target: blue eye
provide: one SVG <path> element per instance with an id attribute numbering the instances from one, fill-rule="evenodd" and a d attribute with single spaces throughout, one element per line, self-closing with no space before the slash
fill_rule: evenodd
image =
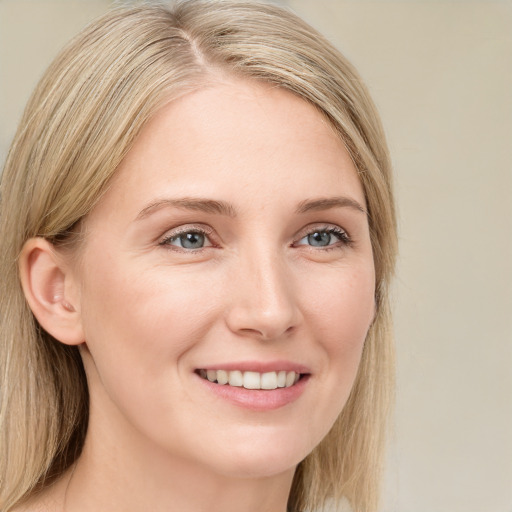
<path id="1" fill-rule="evenodd" d="M 330 228 L 328 229 L 316 230 L 306 235 L 297 242 L 297 245 L 308 245 L 312 247 L 324 248 L 329 247 L 341 242 L 345 245 L 350 241 L 347 233 L 339 228 Z"/>
<path id="2" fill-rule="evenodd" d="M 200 231 L 195 230 L 191 230 L 177 234 L 167 238 L 161 242 L 161 245 L 170 245 L 178 247 L 185 249 L 194 250 L 200 249 L 212 245 L 209 240 L 206 234 Z"/>

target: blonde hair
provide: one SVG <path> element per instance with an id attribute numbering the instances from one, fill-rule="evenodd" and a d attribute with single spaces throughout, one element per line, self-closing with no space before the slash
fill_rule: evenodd
<path id="1" fill-rule="evenodd" d="M 216 70 L 267 82 L 289 90 L 315 106 L 329 121 L 344 142 L 356 166 L 366 194 L 376 273 L 377 313 L 365 343 L 361 364 L 350 398 L 329 434 L 297 468 L 289 501 L 290 511 L 321 509 L 329 501 L 347 498 L 356 512 L 376 511 L 386 426 L 393 386 L 393 356 L 388 297 L 388 287 L 395 263 L 396 231 L 389 156 L 379 118 L 363 83 L 354 69 L 330 43 L 291 12 L 269 4 L 231 0 L 187 0 L 170 7 L 155 4 L 116 8 L 82 31 L 59 55 L 43 77 L 28 104 L 7 159 L 1 182 L 0 225 L 0 344 L 0 510 L 7 511 L 61 475 L 80 454 L 87 428 L 88 395 L 84 371 L 77 349 L 58 342 L 39 327 L 26 303 L 18 277 L 17 259 L 25 241 L 38 235 L 56 244 L 74 244 L 79 223 L 95 205 L 142 127 L 162 105 L 204 84 L 206 76 Z"/>

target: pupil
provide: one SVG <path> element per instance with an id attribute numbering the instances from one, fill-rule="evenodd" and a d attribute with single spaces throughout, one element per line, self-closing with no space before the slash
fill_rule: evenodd
<path id="1" fill-rule="evenodd" d="M 192 249 L 199 248 L 203 247 L 204 243 L 204 236 L 200 233 L 188 233 L 181 236 L 181 242 L 183 247 Z"/>
<path id="2" fill-rule="evenodd" d="M 308 241 L 310 245 L 315 246 L 325 246 L 329 245 L 330 239 L 330 234 L 326 232 L 316 232 L 309 235 L 308 236 Z"/>

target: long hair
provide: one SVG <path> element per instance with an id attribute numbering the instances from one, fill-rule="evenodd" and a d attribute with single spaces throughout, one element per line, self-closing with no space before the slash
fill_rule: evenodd
<path id="1" fill-rule="evenodd" d="M 365 341 L 361 363 L 349 400 L 328 435 L 297 468 L 289 500 L 289 511 L 317 510 L 347 498 L 355 512 L 376 511 L 386 427 L 393 387 L 393 350 L 388 291 L 396 256 L 396 227 L 389 156 L 378 114 L 357 72 L 328 41 L 295 15 L 279 7 L 253 1 L 221 0 L 183 0 L 170 7 L 153 3 L 114 9 L 85 29 L 67 45 L 46 72 L 29 101 L 7 158 L 0 187 L 0 486 L 0 509 L 5 512 L 60 476 L 79 456 L 85 437 L 88 418 L 88 393 L 84 370 L 77 348 L 59 343 L 37 324 L 23 295 L 16 263 L 24 243 L 31 237 L 43 237 L 55 244 L 74 244 L 80 222 L 96 204 L 140 130 L 159 108 L 176 98 L 202 86 L 210 73 L 219 72 L 266 82 L 290 91 L 312 104 L 326 117 L 349 151 L 365 191 L 376 274 L 376 316 Z"/>

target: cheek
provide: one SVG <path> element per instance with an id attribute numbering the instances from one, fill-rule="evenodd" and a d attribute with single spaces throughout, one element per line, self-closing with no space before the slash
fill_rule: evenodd
<path id="1" fill-rule="evenodd" d="M 215 302 L 214 291 L 211 287 L 201 287 L 201 283 L 186 272 L 173 272 L 169 269 L 145 269 L 128 263 L 118 264 L 114 267 L 98 264 L 88 273 L 82 301 L 82 316 L 87 344 L 98 368 L 106 373 L 116 371 L 119 375 L 122 371 L 141 378 L 151 376 L 150 382 L 154 381 L 159 372 L 164 370 L 169 361 L 179 358 L 209 327 L 212 306 Z"/>
<path id="2" fill-rule="evenodd" d="M 323 360 L 322 384 L 325 394 L 320 399 L 319 407 L 323 410 L 324 418 L 328 417 L 327 424 L 334 422 L 346 403 L 357 373 L 366 336 L 375 314 L 375 306 L 374 293 L 375 285 L 373 265 L 374 264 L 351 268 L 334 274 L 323 282 L 323 294 L 318 291 L 313 295 L 310 324 L 314 330 L 313 334 L 322 350 Z"/>
<path id="3" fill-rule="evenodd" d="M 201 286 L 201 280 L 195 279 L 185 271 L 173 271 L 169 268 L 147 268 L 119 263 L 115 268 L 98 265 L 87 276 L 82 313 L 88 353 L 84 360 L 88 378 L 93 409 L 106 416 L 118 417 L 118 410 L 123 415 L 119 425 L 133 425 L 138 431 L 147 433 L 164 444 L 169 443 L 168 434 L 169 424 L 176 425 L 180 420 L 174 412 L 179 411 L 186 416 L 191 403 L 181 385 L 184 372 L 187 368 L 187 356 L 211 328 L 213 314 L 211 305 L 217 303 L 214 294 L 218 292 L 211 287 Z"/>
<path id="4" fill-rule="evenodd" d="M 313 320 L 315 327 L 329 349 L 335 352 L 342 351 L 349 352 L 359 347 L 363 343 L 375 313 L 375 281 L 373 263 L 341 269 L 329 275 L 325 275 L 323 279 L 302 292 L 311 294 L 310 305 L 310 314 L 315 315 Z"/>

